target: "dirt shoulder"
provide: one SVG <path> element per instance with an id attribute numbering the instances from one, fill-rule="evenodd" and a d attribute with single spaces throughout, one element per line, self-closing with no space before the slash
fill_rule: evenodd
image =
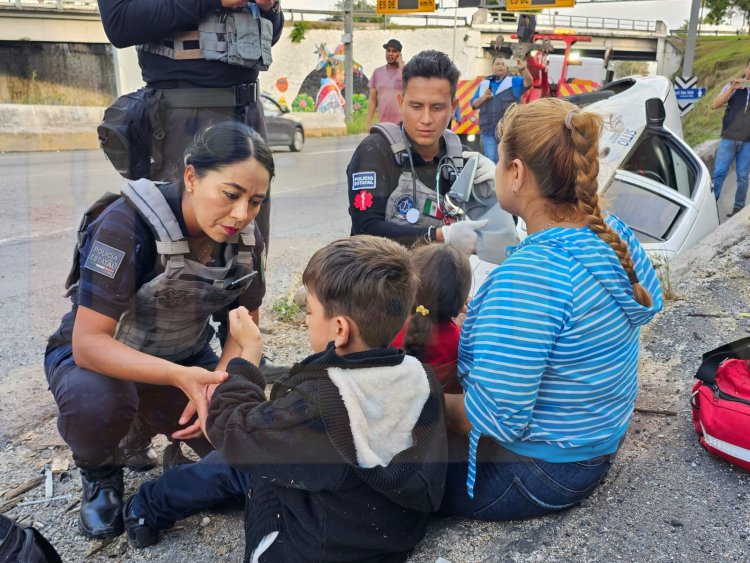
<path id="1" fill-rule="evenodd" d="M 484 523 L 455 519 L 435 519 L 412 561 L 432 562 L 442 557 L 455 563 L 474 561 L 750 561 L 750 475 L 706 453 L 698 444 L 690 418 L 688 399 L 702 352 L 750 333 L 750 237 L 750 207 L 719 227 L 708 239 L 677 261 L 668 276 L 678 300 L 671 301 L 642 335 L 639 397 L 627 439 L 606 482 L 583 505 L 561 514 L 526 522 Z M 2 503 L 8 503 L 7 490 L 42 475 L 45 467 L 69 463 L 68 470 L 55 474 L 53 496 L 70 495 L 69 499 L 9 508 L 6 515 L 37 525 L 60 551 L 65 561 L 176 561 L 241 560 L 244 542 L 240 513 L 201 514 L 180 523 L 180 528 L 163 536 L 158 546 L 140 551 L 129 548 L 123 537 L 109 543 L 84 540 L 76 531 L 76 501 L 80 493 L 79 475 L 55 429 L 55 409 L 40 366 L 14 373 L 13 401 L 0 401 L 0 423 L 3 427 L 0 455 Z M 291 281 L 274 288 L 263 310 L 267 344 L 280 361 L 290 361 L 306 355 L 306 338 L 300 325 L 273 322 L 269 304 L 289 291 Z M 285 274 L 298 274 L 313 247 L 278 253 L 291 260 L 284 267 Z M 46 489 L 41 481 L 16 499 L 25 502 L 44 499 Z M 132 492 L 146 476 L 127 474 L 126 487 Z"/>

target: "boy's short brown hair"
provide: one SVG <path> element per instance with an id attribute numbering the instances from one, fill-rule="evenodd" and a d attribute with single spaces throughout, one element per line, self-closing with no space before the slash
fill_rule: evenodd
<path id="1" fill-rule="evenodd" d="M 314 253 L 304 271 L 302 282 L 323 306 L 326 317 L 330 318 L 340 315 L 350 318 L 358 327 L 363 341 L 371 347 L 388 347 L 410 314 L 417 285 L 417 278 L 410 265 L 409 253 L 405 247 L 389 239 L 367 235 L 359 235 L 335 241 Z"/>

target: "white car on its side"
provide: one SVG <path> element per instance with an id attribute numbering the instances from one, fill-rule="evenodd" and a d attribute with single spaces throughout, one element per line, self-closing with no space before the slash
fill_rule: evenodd
<path id="1" fill-rule="evenodd" d="M 664 76 L 625 78 L 604 86 L 599 91 L 575 97 L 574 103 L 596 100 L 586 106 L 586 111 L 597 111 L 605 117 L 605 125 L 600 140 L 600 160 L 599 189 L 604 209 L 609 210 L 628 224 L 651 257 L 657 263 L 664 263 L 691 247 L 715 229 L 720 222 L 709 171 L 703 162 L 684 141 L 679 110 L 671 83 Z M 495 265 L 472 257 L 476 288 Z M 520 239 L 525 237 L 525 225 L 519 220 L 518 231 Z"/>
<path id="2" fill-rule="evenodd" d="M 622 79 L 603 87 L 599 93 L 612 91 L 614 95 L 587 106 L 587 110 L 596 111 L 609 118 L 615 130 L 605 128 L 600 140 L 600 192 L 607 208 L 629 225 L 651 257 L 669 260 L 695 244 L 715 229 L 719 223 L 718 209 L 712 186 L 710 173 L 701 159 L 684 141 L 679 111 L 671 83 L 663 76 Z"/>

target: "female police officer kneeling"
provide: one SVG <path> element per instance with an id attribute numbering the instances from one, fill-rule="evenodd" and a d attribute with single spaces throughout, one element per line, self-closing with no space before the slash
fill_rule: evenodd
<path id="1" fill-rule="evenodd" d="M 264 244 L 253 221 L 265 200 L 274 171 L 273 155 L 257 133 L 241 123 L 224 122 L 201 130 L 185 153 L 180 182 L 158 186 L 145 179 L 127 184 L 119 196 L 79 233 L 79 250 L 69 293 L 73 305 L 47 346 L 44 371 L 59 408 L 58 429 L 71 449 L 82 476 L 83 494 L 78 524 L 83 535 L 98 538 L 113 536 L 123 532 L 121 509 L 123 479 L 117 446 L 137 417 L 152 431 L 183 439 L 202 456 L 212 449 L 195 422 L 185 427 L 196 412 L 206 408 L 205 385 L 221 382 L 227 375 L 221 371 L 238 350 L 230 335 L 219 360 L 208 343 L 214 334 L 209 322 L 210 315 L 238 300 L 252 311 L 258 308 L 265 289 L 257 273 Z"/>

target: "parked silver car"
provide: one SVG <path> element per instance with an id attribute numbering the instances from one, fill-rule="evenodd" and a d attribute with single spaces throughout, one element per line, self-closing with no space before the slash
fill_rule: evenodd
<path id="1" fill-rule="evenodd" d="M 303 147 L 305 139 L 305 134 L 302 122 L 298 119 L 292 116 L 288 109 L 283 108 L 279 103 L 268 94 L 262 92 L 261 97 L 268 136 L 268 144 L 272 146 L 284 146 L 289 147 L 291 151 L 296 152 L 300 151 Z"/>

